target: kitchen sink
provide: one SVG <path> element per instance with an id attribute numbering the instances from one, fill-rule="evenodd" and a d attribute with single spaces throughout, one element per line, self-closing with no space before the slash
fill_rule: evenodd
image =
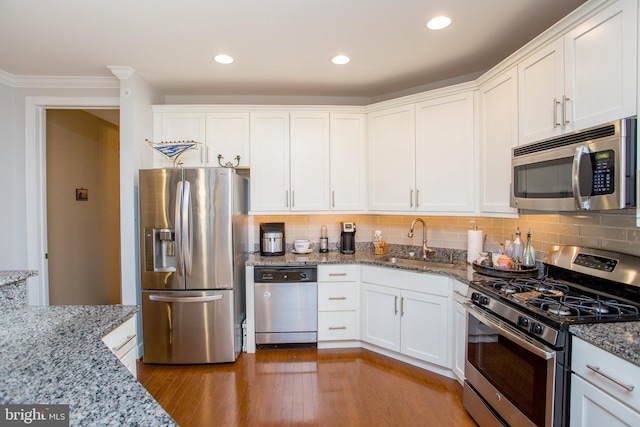
<path id="1" fill-rule="evenodd" d="M 394 265 L 410 267 L 427 268 L 448 268 L 456 266 L 447 260 L 431 259 L 424 260 L 420 258 L 405 258 L 397 257 L 385 256 L 377 259 L 377 261 L 384 264 Z"/>

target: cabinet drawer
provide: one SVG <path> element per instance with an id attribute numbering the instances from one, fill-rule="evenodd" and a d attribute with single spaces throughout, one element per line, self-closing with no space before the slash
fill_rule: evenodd
<path id="1" fill-rule="evenodd" d="M 340 311 L 357 310 L 358 306 L 358 286 L 354 283 L 336 283 L 318 283 L 318 311 Z"/>
<path id="2" fill-rule="evenodd" d="M 573 336 L 572 341 L 572 370 L 587 381 L 628 405 L 635 408 L 640 407 L 640 367 L 618 357 L 606 351 Z M 633 392 L 628 390 L 601 374 L 605 374 L 625 385 L 634 386 Z M 591 369 L 587 365 L 599 370 L 599 374 Z"/>
<path id="3" fill-rule="evenodd" d="M 136 325 L 135 316 L 126 321 L 114 330 L 102 338 L 102 340 L 109 349 L 120 359 L 130 351 L 135 348 L 137 343 L 136 334 Z"/>
<path id="4" fill-rule="evenodd" d="M 137 366 L 136 351 L 133 347 L 129 352 L 123 355 L 120 360 L 124 365 L 131 373 L 135 377 L 137 378 Z"/>
<path id="5" fill-rule="evenodd" d="M 318 315 L 318 340 L 321 341 L 348 340 L 354 340 L 358 339 L 358 317 L 356 311 L 342 311 L 338 312 L 320 312 Z"/>
<path id="6" fill-rule="evenodd" d="M 318 282 L 349 282 L 358 281 L 359 277 L 359 265 L 350 265 L 338 264 L 336 265 L 319 265 L 317 272 L 318 276 L 317 278 Z"/>

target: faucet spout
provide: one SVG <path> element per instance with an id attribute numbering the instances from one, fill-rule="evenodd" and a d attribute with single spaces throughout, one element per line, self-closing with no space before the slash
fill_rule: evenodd
<path id="1" fill-rule="evenodd" d="M 422 255 L 422 259 L 427 259 L 427 254 L 432 255 L 435 251 L 427 246 L 427 229 L 426 224 L 422 218 L 416 218 L 412 223 L 408 235 L 409 239 L 413 237 L 414 230 L 416 223 L 420 222 L 423 228 Z"/>

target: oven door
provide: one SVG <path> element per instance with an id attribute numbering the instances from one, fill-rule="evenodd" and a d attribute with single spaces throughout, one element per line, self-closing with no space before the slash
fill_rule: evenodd
<path id="1" fill-rule="evenodd" d="M 464 406 L 477 422 L 496 412 L 503 421 L 513 426 L 551 426 L 553 422 L 554 398 L 554 385 L 556 365 L 556 355 L 555 351 L 534 340 L 516 328 L 471 303 L 467 303 L 467 332 L 465 373 L 467 380 L 464 387 L 472 387 L 464 392 Z M 489 407 L 479 411 L 479 401 Z M 486 423 L 498 425 L 499 418 Z"/>

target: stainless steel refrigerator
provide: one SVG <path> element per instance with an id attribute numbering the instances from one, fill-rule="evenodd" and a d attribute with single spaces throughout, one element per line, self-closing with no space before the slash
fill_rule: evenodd
<path id="1" fill-rule="evenodd" d="M 244 267 L 247 251 L 248 180 L 227 168 L 191 168 L 139 170 L 139 224 L 141 240 L 140 261 L 142 295 L 143 359 L 144 363 L 175 364 L 188 364 L 234 362 L 238 357 L 242 344 L 242 323 L 245 316 Z"/>

